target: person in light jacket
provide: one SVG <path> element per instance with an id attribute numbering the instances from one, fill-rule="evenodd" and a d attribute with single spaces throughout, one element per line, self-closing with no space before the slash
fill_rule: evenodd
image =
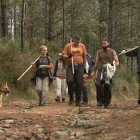
<path id="1" fill-rule="evenodd" d="M 61 57 L 57 60 L 56 61 L 54 70 L 53 77 L 56 77 L 56 96 L 55 101 L 60 102 L 60 98 L 62 97 L 62 102 L 65 102 L 65 99 L 68 91 L 67 87 L 66 78 L 66 61 L 60 56 Z M 61 92 L 62 90 L 62 94 L 61 96 Z"/>

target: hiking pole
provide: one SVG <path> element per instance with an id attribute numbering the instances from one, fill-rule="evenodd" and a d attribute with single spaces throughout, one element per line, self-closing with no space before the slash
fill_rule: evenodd
<path id="1" fill-rule="evenodd" d="M 137 46 L 133 48 L 126 51 L 126 53 L 136 49 L 140 47 L 140 46 Z M 121 53 L 117 54 L 120 55 L 121 55 Z"/>
<path id="2" fill-rule="evenodd" d="M 72 71 L 74 75 L 74 68 L 73 59 L 73 55 L 71 59 L 72 59 Z M 72 52 L 72 37 L 70 37 L 71 50 L 71 54 Z"/>
<path id="3" fill-rule="evenodd" d="M 24 73 L 28 73 L 27 72 L 32 66 L 31 64 L 25 71 L 18 79 L 18 81 L 26 74 Z M 34 61 L 35 64 L 36 62 L 40 57 L 40 56 Z"/>

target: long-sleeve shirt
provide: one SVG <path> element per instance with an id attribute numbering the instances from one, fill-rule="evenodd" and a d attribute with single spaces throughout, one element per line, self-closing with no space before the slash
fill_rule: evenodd
<path id="1" fill-rule="evenodd" d="M 54 70 L 53 77 L 58 77 L 62 79 L 66 79 L 66 68 L 64 68 L 63 64 L 63 60 L 62 59 L 58 59 L 56 62 Z"/>

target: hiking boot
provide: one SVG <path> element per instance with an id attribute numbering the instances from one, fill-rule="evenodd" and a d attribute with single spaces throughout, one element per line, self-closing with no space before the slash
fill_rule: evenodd
<path id="1" fill-rule="evenodd" d="M 39 106 L 46 106 L 46 105 L 45 101 L 44 103 L 39 103 Z"/>
<path id="2" fill-rule="evenodd" d="M 77 106 L 81 107 L 81 103 L 79 102 L 75 104 L 77 105 L 75 106 Z"/>
<path id="3" fill-rule="evenodd" d="M 73 103 L 74 99 L 72 98 L 71 97 L 68 103 L 70 105 Z"/>
<path id="4" fill-rule="evenodd" d="M 104 106 L 104 109 L 109 109 L 110 110 L 111 109 L 110 105 L 106 105 L 108 106 Z"/>
<path id="5" fill-rule="evenodd" d="M 62 98 L 62 102 L 65 102 L 65 98 Z"/>
<path id="6" fill-rule="evenodd" d="M 97 106 L 102 106 L 104 104 L 101 102 L 97 102 Z"/>
<path id="7" fill-rule="evenodd" d="M 83 101 L 82 104 L 86 105 L 87 103 L 88 105 L 88 101 Z"/>
<path id="8" fill-rule="evenodd" d="M 45 104 L 39 104 L 39 106 L 45 106 Z"/>
<path id="9" fill-rule="evenodd" d="M 60 102 L 60 97 L 58 95 L 55 99 L 55 101 Z"/>
<path id="10" fill-rule="evenodd" d="M 140 106 L 140 99 L 137 100 L 139 101 L 137 101 Z"/>

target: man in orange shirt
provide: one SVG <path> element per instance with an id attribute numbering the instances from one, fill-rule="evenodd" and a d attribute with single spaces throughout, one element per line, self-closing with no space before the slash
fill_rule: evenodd
<path id="1" fill-rule="evenodd" d="M 72 43 L 67 44 L 62 52 L 62 57 L 66 59 L 67 59 L 66 77 L 66 79 L 68 86 L 68 91 L 70 99 L 68 104 L 70 105 L 72 104 L 74 100 L 73 95 L 73 85 L 75 82 L 76 86 L 75 92 L 76 98 L 76 106 L 81 106 L 80 102 L 81 98 L 82 88 L 83 75 L 86 67 L 86 56 L 87 52 L 85 46 L 81 43 L 80 42 L 80 38 L 77 36 L 75 36 Z M 73 56 L 74 72 L 73 74 L 72 67 L 72 58 Z"/>

